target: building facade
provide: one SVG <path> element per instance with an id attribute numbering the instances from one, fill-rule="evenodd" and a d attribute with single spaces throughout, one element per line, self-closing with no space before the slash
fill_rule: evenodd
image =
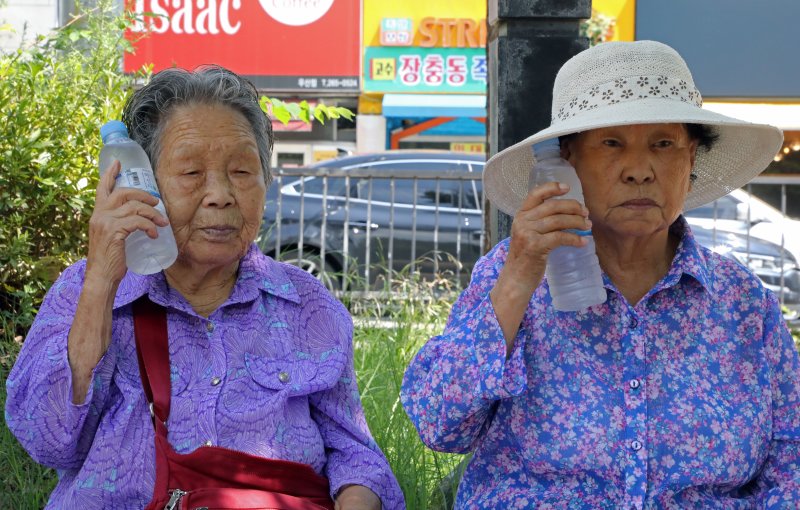
<path id="1" fill-rule="evenodd" d="M 290 122 L 287 126 L 275 121 L 276 138 L 273 166 L 297 166 L 347 153 L 376 152 L 394 148 L 431 148 L 484 153 L 486 132 L 486 4 L 484 0 L 317 0 L 313 2 L 264 0 L 243 2 L 238 0 L 118 0 L 138 16 L 138 21 L 127 34 L 136 51 L 124 57 L 124 70 L 129 73 L 150 65 L 154 72 L 174 66 L 190 69 L 209 63 L 219 64 L 251 79 L 263 94 L 283 100 L 344 106 L 359 114 L 355 122 L 342 119 L 321 123 Z M 66 23 L 74 6 L 71 0 L 12 0 L 0 13 L 18 20 L 38 20 L 37 34 Z"/>
<path id="2" fill-rule="evenodd" d="M 337 120 L 323 124 L 294 122 L 286 126 L 276 123 L 275 165 L 301 165 L 349 152 L 372 152 L 395 148 L 436 148 L 485 153 L 486 121 L 486 2 L 482 0 L 285 0 L 127 0 L 128 7 L 143 17 L 128 34 L 138 51 L 125 57 L 126 72 L 151 63 L 155 71 L 172 66 L 188 68 L 216 62 L 250 78 L 264 94 L 289 101 L 342 105 L 358 113 L 357 121 Z M 795 0 L 772 0 L 755 5 L 751 0 L 673 0 L 593 0 L 593 10 L 614 20 L 611 40 L 655 39 L 674 46 L 686 59 L 705 98 L 705 107 L 750 121 L 775 124 L 786 132 L 786 144 L 769 171 L 800 173 L 800 68 L 793 63 L 797 37 L 793 21 L 800 16 L 800 3 Z M 24 31 L 29 40 L 69 21 L 75 0 L 8 0 L 0 10 L 0 22 L 13 30 L 0 30 L 0 50 L 11 51 L 19 46 Z"/>
<path id="3" fill-rule="evenodd" d="M 21 44 L 28 43 L 35 39 L 37 35 L 46 34 L 53 29 L 63 24 L 68 19 L 65 11 L 65 2 L 61 0 L 7 0 L 0 10 L 0 26 L 4 27 L 0 32 L 0 51 L 7 52 L 15 51 Z"/>

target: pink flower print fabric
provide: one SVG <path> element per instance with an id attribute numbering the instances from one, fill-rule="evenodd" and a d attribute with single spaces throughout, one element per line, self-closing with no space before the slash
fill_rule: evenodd
<path id="1" fill-rule="evenodd" d="M 626 302 L 606 276 L 607 302 L 577 313 L 554 311 L 545 280 L 534 293 L 509 358 L 489 295 L 506 258 L 509 240 L 501 242 L 475 266 L 471 282 L 453 307 L 446 328 L 420 350 L 406 371 L 401 396 L 403 405 L 425 444 L 438 451 L 475 452 L 460 483 L 456 506 L 460 509 L 525 508 L 570 509 L 800 509 L 800 362 L 775 296 L 747 269 L 698 245 L 683 217 L 671 227 L 681 241 L 669 273 L 635 306 Z"/>

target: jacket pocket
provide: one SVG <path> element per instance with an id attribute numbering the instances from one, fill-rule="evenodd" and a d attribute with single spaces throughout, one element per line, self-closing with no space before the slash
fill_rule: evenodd
<path id="1" fill-rule="evenodd" d="M 342 356 L 338 351 L 331 351 L 326 355 L 315 358 L 296 355 L 292 357 L 276 358 L 261 356 L 245 352 L 245 365 L 250 376 L 259 386 L 276 391 L 286 392 L 287 396 L 299 396 L 306 395 L 331 388 L 337 383 L 343 367 Z"/>

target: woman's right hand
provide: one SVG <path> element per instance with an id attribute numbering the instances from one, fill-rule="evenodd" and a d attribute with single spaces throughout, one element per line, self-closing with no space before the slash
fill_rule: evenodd
<path id="1" fill-rule="evenodd" d="M 512 223 L 509 249 L 505 263 L 490 294 L 495 312 L 505 337 L 509 354 L 531 296 L 543 279 L 549 252 L 560 246 L 583 247 L 588 240 L 576 234 L 564 231 L 569 229 L 586 230 L 591 228 L 588 210 L 576 200 L 569 199 L 547 200 L 566 194 L 569 190 L 568 185 L 550 182 L 532 189 L 517 212 Z"/>
<path id="2" fill-rule="evenodd" d="M 576 200 L 569 199 L 547 200 L 567 194 L 569 187 L 565 184 L 550 182 L 532 189 L 517 212 L 512 223 L 509 251 L 503 271 L 508 273 L 514 283 L 532 294 L 543 278 L 548 256 L 551 251 L 560 246 L 582 247 L 588 240 L 576 234 L 564 231 L 569 229 L 586 230 L 591 228 L 591 223 L 588 218 L 588 210 Z"/>
<path id="3" fill-rule="evenodd" d="M 98 279 L 116 286 L 123 278 L 127 269 L 125 257 L 125 239 L 136 230 L 142 230 L 151 238 L 157 238 L 157 226 L 165 227 L 168 223 L 167 218 L 155 209 L 158 199 L 145 191 L 132 188 L 113 188 L 121 167 L 116 159 L 102 176 L 97 187 L 95 207 L 89 222 L 89 247 L 87 259 L 86 275 L 87 279 Z"/>
<path id="4" fill-rule="evenodd" d="M 125 257 L 125 239 L 136 230 L 143 230 L 152 238 L 157 237 L 157 226 L 165 226 L 169 221 L 155 209 L 159 200 L 143 190 L 127 188 L 114 188 L 116 178 L 120 171 L 120 161 L 115 161 L 102 176 L 97 187 L 96 204 L 89 222 L 89 248 L 83 286 L 73 322 L 68 338 L 68 359 L 72 373 L 73 403 L 80 404 L 86 399 L 94 368 L 110 346 L 112 326 L 112 309 L 117 288 L 127 269 Z"/>

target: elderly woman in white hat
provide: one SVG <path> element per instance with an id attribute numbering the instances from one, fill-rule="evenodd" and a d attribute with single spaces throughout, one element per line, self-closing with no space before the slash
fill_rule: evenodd
<path id="1" fill-rule="evenodd" d="M 643 41 L 631 43 L 605 43 L 580 53 L 563 66 L 555 81 L 551 126 L 490 158 L 484 176 L 487 196 L 500 209 L 515 216 L 510 239 L 502 241 L 476 265 L 470 285 L 455 304 L 444 332 L 424 345 L 406 371 L 401 402 L 427 445 L 439 451 L 475 452 L 459 485 L 457 508 L 567 508 L 572 509 L 637 508 L 797 508 L 800 503 L 800 362 L 776 299 L 748 269 L 698 245 L 680 212 L 711 201 L 746 183 L 765 168 L 782 144 L 782 132 L 770 126 L 750 124 L 703 110 L 688 67 L 675 51 L 659 42 Z M 587 241 L 566 230 L 591 228 L 603 274 L 606 302 L 573 313 L 554 310 L 544 272 L 548 253 L 558 246 L 583 246 Z M 575 200 L 546 200 L 567 193 L 555 182 L 528 189 L 528 174 L 536 164 L 533 144 L 559 137 L 562 156 L 574 166 L 584 188 L 585 208 Z"/>

